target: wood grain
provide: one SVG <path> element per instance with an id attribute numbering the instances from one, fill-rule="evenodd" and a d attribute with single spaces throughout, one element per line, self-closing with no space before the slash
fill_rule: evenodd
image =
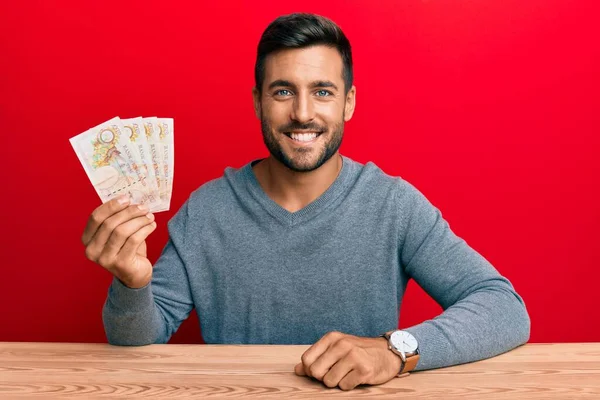
<path id="1" fill-rule="evenodd" d="M 415 373 L 378 386 L 362 386 L 350 392 L 327 388 L 321 382 L 293 374 L 293 368 L 308 346 L 202 345 L 154 345 L 139 347 L 119 347 L 103 344 L 27 343 L 0 343 L 0 399 L 42 398 L 65 399 L 76 398 L 97 399 L 152 398 L 178 399 L 183 398 L 232 398 L 239 397 L 269 399 L 312 399 L 326 397 L 340 398 L 465 399 L 600 399 L 600 343 L 558 344 L 528 344 L 495 358 L 453 367 Z"/>

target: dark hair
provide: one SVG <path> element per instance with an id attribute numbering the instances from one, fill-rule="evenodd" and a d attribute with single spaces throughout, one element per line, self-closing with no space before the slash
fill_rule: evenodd
<path id="1" fill-rule="evenodd" d="M 319 15 L 304 13 L 295 13 L 278 17 L 264 31 L 258 45 L 255 69 L 255 79 L 256 87 L 261 93 L 265 74 L 265 60 L 268 55 L 282 49 L 304 48 L 315 45 L 324 45 L 336 48 L 342 57 L 343 65 L 342 75 L 345 86 L 345 94 L 352 88 L 353 76 L 353 71 L 351 49 L 350 43 L 339 26 L 329 19 Z"/>

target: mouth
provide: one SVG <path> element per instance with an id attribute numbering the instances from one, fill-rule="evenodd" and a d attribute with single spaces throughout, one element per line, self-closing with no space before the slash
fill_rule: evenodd
<path id="1" fill-rule="evenodd" d="M 295 143 L 304 144 L 308 144 L 312 143 L 317 140 L 317 138 L 324 132 L 312 131 L 296 131 L 294 132 L 284 132 L 285 135 Z"/>

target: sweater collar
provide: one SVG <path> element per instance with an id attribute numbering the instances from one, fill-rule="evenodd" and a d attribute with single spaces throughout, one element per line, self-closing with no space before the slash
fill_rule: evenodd
<path id="1" fill-rule="evenodd" d="M 244 166 L 240 171 L 241 175 L 246 183 L 249 191 L 253 198 L 274 218 L 284 225 L 289 226 L 293 226 L 313 218 L 330 205 L 342 194 L 349 185 L 354 167 L 354 162 L 349 158 L 342 155 L 342 167 L 335 180 L 324 193 L 312 202 L 303 208 L 294 212 L 291 212 L 282 207 L 270 198 L 262 188 L 252 168 L 257 163 L 263 159 L 254 160 Z"/>

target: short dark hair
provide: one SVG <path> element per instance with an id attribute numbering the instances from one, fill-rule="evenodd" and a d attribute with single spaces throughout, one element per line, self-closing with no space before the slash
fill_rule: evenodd
<path id="1" fill-rule="evenodd" d="M 303 48 L 318 45 L 324 45 L 336 48 L 342 57 L 343 65 L 342 77 L 344 81 L 346 95 L 352 86 L 353 78 L 353 69 L 351 49 L 350 43 L 339 26 L 329 19 L 320 15 L 305 13 L 294 13 L 279 17 L 269 24 L 263 33 L 258 45 L 255 69 L 255 81 L 256 87 L 261 93 L 265 75 L 265 60 L 268 55 L 282 49 L 290 49 Z"/>

